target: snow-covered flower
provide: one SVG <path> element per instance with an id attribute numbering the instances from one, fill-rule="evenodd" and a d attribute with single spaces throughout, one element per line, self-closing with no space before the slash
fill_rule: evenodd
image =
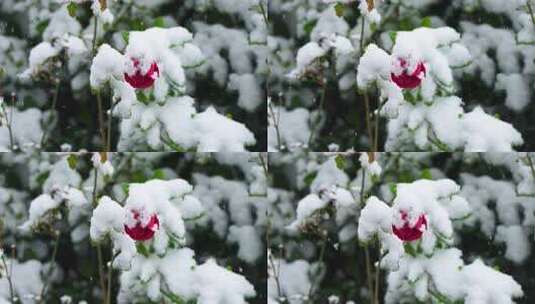
<path id="1" fill-rule="evenodd" d="M 408 61 L 401 58 L 394 61 L 394 69 L 391 74 L 391 78 L 393 82 L 397 84 L 400 88 L 405 89 L 412 89 L 416 88 L 420 85 L 426 74 L 426 70 L 425 66 L 423 62 L 418 62 L 415 67 L 411 67 Z"/>
<path id="2" fill-rule="evenodd" d="M 134 57 L 131 61 L 131 66 L 128 71 L 124 73 L 125 81 L 129 83 L 133 87 L 136 89 L 146 89 L 152 87 L 157 78 L 160 76 L 159 68 L 156 62 L 154 62 L 145 70 L 143 66 L 139 60 Z"/>
<path id="3" fill-rule="evenodd" d="M 144 216 L 142 212 L 137 210 L 129 210 L 131 211 L 126 213 L 127 217 L 127 220 L 124 226 L 126 233 L 133 239 L 137 241 L 145 241 L 151 239 L 159 228 L 160 223 L 157 215 L 153 214 L 148 217 Z"/>
<path id="4" fill-rule="evenodd" d="M 414 241 L 420 239 L 422 235 L 427 228 L 427 220 L 425 214 L 421 214 L 416 220 L 415 222 L 411 222 L 406 212 L 402 211 L 399 213 L 399 217 L 397 221 L 394 221 L 392 228 L 393 233 L 401 240 L 407 242 Z"/>

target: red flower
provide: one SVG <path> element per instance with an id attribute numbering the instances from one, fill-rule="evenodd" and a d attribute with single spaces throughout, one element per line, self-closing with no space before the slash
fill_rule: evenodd
<path id="1" fill-rule="evenodd" d="M 131 238 L 137 241 L 145 241 L 151 239 L 159 228 L 159 220 L 155 213 L 153 214 L 146 225 L 142 225 L 139 212 L 133 210 L 132 212 L 134 216 L 134 220 L 136 220 L 136 223 L 134 227 L 129 227 L 128 225 L 124 224 L 125 231 Z"/>
<path id="2" fill-rule="evenodd" d="M 396 225 L 392 225 L 393 233 L 400 239 L 405 242 L 414 241 L 420 239 L 423 233 L 427 228 L 427 220 L 424 214 L 420 215 L 418 219 L 414 225 L 410 225 L 407 212 L 402 211 L 400 212 L 403 225 L 399 229 Z"/>
<path id="3" fill-rule="evenodd" d="M 158 66 L 156 63 L 152 63 L 148 71 L 143 75 L 140 65 L 140 61 L 137 59 L 132 59 L 134 66 L 135 70 L 133 74 L 124 73 L 125 80 L 135 89 L 146 89 L 152 86 L 157 78 L 158 78 L 160 74 Z"/>
<path id="4" fill-rule="evenodd" d="M 395 73 L 391 73 L 391 78 L 393 82 L 397 84 L 400 88 L 405 89 L 413 89 L 419 86 L 426 74 L 426 70 L 425 65 L 421 62 L 419 62 L 414 71 L 410 72 L 408 70 L 408 62 L 403 59 L 399 59 L 399 62 L 402 69 L 401 73 L 397 75 Z"/>

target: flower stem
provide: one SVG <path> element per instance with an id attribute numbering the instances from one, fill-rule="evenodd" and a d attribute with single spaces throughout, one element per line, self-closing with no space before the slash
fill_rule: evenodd
<path id="1" fill-rule="evenodd" d="M 106 298 L 107 300 L 106 292 L 107 288 L 106 287 L 104 274 L 103 265 L 102 250 L 100 244 L 97 243 L 96 246 L 98 265 L 98 267 L 100 286 L 103 293 L 103 303 L 106 304 Z M 94 176 L 92 196 L 93 203 L 93 208 L 96 208 L 97 204 L 97 187 L 98 175 L 98 171 L 95 167 L 94 172 Z"/>
<path id="2" fill-rule="evenodd" d="M 12 121 L 12 117 L 13 109 L 12 107 L 8 118 L 8 114 L 4 105 L 2 105 L 0 106 L 1 108 L 3 113 L 2 114 L 5 118 L 6 122 L 6 126 L 8 130 L 9 137 L 10 143 L 10 150 L 13 151 L 14 151 L 14 138 L 12 130 L 12 124 L 11 126 Z"/>
<path id="3" fill-rule="evenodd" d="M 370 297 L 370 304 L 374 304 L 374 300 L 373 281 L 370 254 L 368 245 L 365 245 L 365 253 L 366 271 L 367 277 L 368 289 Z"/>
<path id="4" fill-rule="evenodd" d="M 376 152 L 374 148 L 375 148 L 374 141 L 375 143 L 371 119 L 370 118 L 371 114 L 370 109 L 370 101 L 369 96 L 367 92 L 364 92 L 364 100 L 366 116 L 366 126 L 370 143 L 370 148 L 372 151 L 370 152 Z"/>
<path id="5" fill-rule="evenodd" d="M 281 135 L 279 126 L 280 120 L 280 107 L 277 113 L 276 114 L 271 101 L 268 101 L 268 106 L 270 113 L 270 115 L 272 118 L 273 125 L 275 129 L 277 138 L 277 148 L 280 152 L 282 150 L 282 146 Z M 268 98 L 269 100 L 269 96 L 268 94 Z"/>
<path id="6" fill-rule="evenodd" d="M 61 79 L 58 78 L 56 81 L 57 81 L 55 89 L 55 91 L 52 103 L 52 112 L 55 117 L 56 115 L 56 107 L 59 95 L 59 92 L 61 83 Z M 43 132 L 40 143 L 40 148 L 43 149 L 43 146 L 48 138 L 48 133 L 49 135 L 50 128 L 46 127 L 48 128 Z"/>
<path id="7" fill-rule="evenodd" d="M 104 117 L 102 101 L 100 91 L 97 91 L 96 95 L 97 97 L 98 118 L 99 123 L 99 127 L 101 135 L 101 139 L 104 152 L 108 152 L 107 147 L 106 133 L 105 128 Z"/>
<path id="8" fill-rule="evenodd" d="M 377 263 L 375 277 L 374 297 L 376 304 L 380 304 L 379 299 L 380 280 L 380 259 Z M 380 245 L 378 245 L 378 257 L 382 256 L 381 255 Z"/>
<path id="9" fill-rule="evenodd" d="M 97 39 L 98 27 L 98 18 L 95 14 L 94 21 L 94 28 L 92 44 L 92 50 L 91 55 L 93 58 L 96 54 Z"/>
<path id="10" fill-rule="evenodd" d="M 54 268 L 55 264 L 55 262 L 59 246 L 60 235 L 60 231 L 56 231 L 54 232 L 56 236 L 55 238 L 53 251 L 51 259 L 51 263 L 48 271 L 46 277 L 46 281 L 41 291 L 40 297 L 40 301 L 43 301 L 43 299 L 47 291 L 47 289 L 50 283 Z"/>
<path id="11" fill-rule="evenodd" d="M 114 255 L 113 249 L 113 245 L 111 248 L 111 254 L 112 258 L 108 267 L 107 287 L 107 291 L 106 293 L 107 297 L 106 300 L 106 304 L 111 304 L 111 293 L 112 283 L 113 267 L 113 263 L 115 259 L 116 255 Z"/>
<path id="12" fill-rule="evenodd" d="M 112 129 L 113 111 L 116 104 L 112 102 L 108 117 L 107 137 L 106 153 L 107 152 L 111 152 L 111 145 Z"/>
<path id="13" fill-rule="evenodd" d="M 6 278 L 8 282 L 10 294 L 11 303 L 16 303 L 15 300 L 15 296 L 13 283 L 12 278 L 12 267 L 10 267 L 9 266 L 10 270 L 8 270 L 8 267 L 6 259 L 4 254 L 2 254 L 1 257 L 2 262 L 4 267 L 6 271 Z M 12 260 L 11 265 L 12 265 L 14 260 Z"/>
<path id="14" fill-rule="evenodd" d="M 531 0 L 527 0 L 526 2 L 528 10 L 530 14 L 532 21 L 535 27 L 535 17 L 532 5 L 531 4 Z"/>
<path id="15" fill-rule="evenodd" d="M 327 79 L 323 79 L 322 87 L 322 91 L 318 110 L 319 110 L 319 114 L 323 112 L 326 95 L 327 89 Z M 308 141 L 308 148 L 311 145 L 314 135 L 315 132 L 320 132 L 319 128 L 316 128 L 316 126 L 312 126 L 310 134 Z M 321 116 L 320 116 L 317 122 L 319 124 L 321 121 Z"/>
<path id="16" fill-rule="evenodd" d="M 322 261 L 323 261 L 328 241 L 328 232 L 325 230 L 324 232 L 322 245 L 320 249 L 320 252 L 318 260 L 319 264 L 317 265 L 321 265 Z M 315 290 L 317 285 L 318 285 L 320 280 L 317 279 L 313 280 L 309 289 L 307 302 L 310 303 L 314 303 L 314 301 L 311 301 L 312 294 L 313 294 Z M 317 275 L 316 278 L 318 277 Z"/>
<path id="17" fill-rule="evenodd" d="M 372 125 L 370 117 L 371 116 L 370 107 L 370 99 L 367 91 L 364 91 L 363 94 L 365 107 L 365 111 L 366 119 L 365 117 L 366 126 L 370 143 L 370 147 L 375 153 L 375 140 L 373 134 Z M 362 57 L 364 52 L 364 41 L 365 27 L 366 21 L 364 17 L 362 15 L 361 32 L 360 36 L 359 57 L 360 55 L 359 62 Z"/>
<path id="18" fill-rule="evenodd" d="M 97 99 L 98 115 L 99 126 L 101 135 L 101 139 L 103 148 L 106 152 L 108 152 L 107 148 L 108 148 L 107 144 L 106 135 L 104 124 L 104 117 L 103 110 L 102 99 L 100 91 L 97 91 L 96 94 Z M 96 54 L 97 45 L 98 23 L 98 18 L 96 15 L 94 18 L 94 28 L 92 44 L 92 53 L 91 51 L 92 58 L 94 58 Z"/>

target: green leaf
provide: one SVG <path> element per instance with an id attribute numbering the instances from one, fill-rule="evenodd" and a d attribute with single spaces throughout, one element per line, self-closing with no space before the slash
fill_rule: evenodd
<path id="1" fill-rule="evenodd" d="M 411 20 L 408 18 L 404 18 L 399 21 L 399 26 L 398 28 L 403 31 L 409 31 L 413 29 L 413 26 Z"/>
<path id="2" fill-rule="evenodd" d="M 39 185 L 43 185 L 46 180 L 48 179 L 50 172 L 44 172 L 40 174 L 39 174 L 36 179 L 36 180 L 38 184 Z"/>
<path id="3" fill-rule="evenodd" d="M 49 20 L 45 20 L 40 22 L 36 25 L 36 29 L 40 36 L 42 35 L 45 30 L 48 26 L 49 22 Z"/>
<path id="4" fill-rule="evenodd" d="M 304 177 L 304 181 L 307 186 L 310 186 L 316 177 L 317 173 L 315 172 L 313 172 L 308 174 Z"/>
<path id="5" fill-rule="evenodd" d="M 137 243 L 136 246 L 137 252 L 142 255 L 146 257 L 150 256 L 149 255 L 149 252 L 147 248 L 145 247 L 143 243 Z"/>
<path id="6" fill-rule="evenodd" d="M 70 2 L 67 7 L 68 12 L 71 17 L 75 17 L 76 15 L 77 9 L 78 7 L 76 3 L 72 2 Z"/>
<path id="7" fill-rule="evenodd" d="M 157 17 L 154 21 L 153 26 L 155 27 L 164 28 L 165 26 L 165 20 L 164 18 L 160 16 L 161 17 Z"/>
<path id="8" fill-rule="evenodd" d="M 155 179 L 165 179 L 165 174 L 163 170 L 162 169 L 159 169 L 155 170 L 152 178 Z"/>
<path id="9" fill-rule="evenodd" d="M 148 96 L 145 95 L 143 91 L 138 91 L 136 92 L 137 100 L 138 100 L 143 103 L 147 105 L 150 101 Z"/>
<path id="10" fill-rule="evenodd" d="M 340 3 L 337 3 L 334 7 L 336 14 L 338 17 L 342 17 L 344 15 L 344 11 L 345 7 L 344 4 Z"/>
<path id="11" fill-rule="evenodd" d="M 146 29 L 145 23 L 141 20 L 142 19 L 136 18 L 129 21 L 129 28 L 135 31 L 142 31 Z"/>
<path id="12" fill-rule="evenodd" d="M 427 168 L 425 169 L 421 172 L 421 179 L 433 180 L 432 179 L 432 175 L 430 169 Z"/>
<path id="13" fill-rule="evenodd" d="M 404 249 L 406 253 L 414 257 L 418 254 L 417 253 L 413 246 L 409 243 L 404 243 Z"/>
<path id="14" fill-rule="evenodd" d="M 432 27 L 432 22 L 431 17 L 427 16 L 428 17 L 423 18 L 421 22 L 421 26 L 423 27 L 427 27 L 428 28 Z"/>
<path id="15" fill-rule="evenodd" d="M 304 29 L 304 30 L 307 35 L 309 35 L 312 31 L 316 25 L 317 21 L 318 20 L 311 20 L 313 21 L 309 21 L 303 25 Z"/>
<path id="16" fill-rule="evenodd" d="M 128 196 L 129 190 L 129 183 L 122 183 L 121 186 L 122 189 L 126 196 L 127 194 Z"/>
<path id="17" fill-rule="evenodd" d="M 397 184 L 393 183 L 389 185 L 389 188 L 392 194 L 395 196 L 397 195 Z"/>
<path id="18" fill-rule="evenodd" d="M 70 154 L 67 158 L 67 160 L 68 164 L 71 169 L 75 169 L 77 165 L 78 161 L 78 159 L 77 155 L 74 154 Z"/>
<path id="19" fill-rule="evenodd" d="M 393 43 L 395 43 L 397 36 L 397 32 L 395 31 L 391 31 L 388 33 Z"/>
<path id="20" fill-rule="evenodd" d="M 129 40 L 129 33 L 128 31 L 125 31 L 121 32 L 122 37 L 126 44 L 128 44 Z"/>
<path id="21" fill-rule="evenodd" d="M 343 156 L 339 154 L 335 158 L 335 162 L 338 169 L 343 170 L 345 168 L 346 160 Z"/>

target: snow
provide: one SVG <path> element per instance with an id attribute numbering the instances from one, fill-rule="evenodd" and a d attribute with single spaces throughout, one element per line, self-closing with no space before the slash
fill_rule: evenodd
<path id="1" fill-rule="evenodd" d="M 74 18 L 70 16 L 67 9 L 67 5 L 64 5 L 50 16 L 50 21 L 43 33 L 43 40 L 46 41 L 51 42 L 56 39 L 71 35 L 76 36 L 81 32 L 81 26 L 79 22 Z"/>
<path id="2" fill-rule="evenodd" d="M 255 230 L 254 226 L 229 226 L 229 233 L 227 241 L 231 243 L 237 243 L 239 247 L 238 253 L 238 257 L 243 260 L 253 265 L 261 255 L 261 252 L 263 248 L 261 239 L 259 238 L 258 234 Z"/>
<path id="3" fill-rule="evenodd" d="M 239 94 L 238 102 L 238 106 L 248 111 L 253 112 L 263 101 L 263 95 L 262 88 L 258 84 L 256 80 L 255 75 L 251 74 L 230 74 L 228 87 L 232 90 L 237 90 Z"/>
<path id="4" fill-rule="evenodd" d="M 140 131 L 139 127 L 150 135 L 148 144 L 156 150 L 163 145 L 159 122 L 164 128 L 165 132 L 174 143 L 185 150 L 195 149 L 199 152 L 230 151 L 238 152 L 245 151 L 245 146 L 251 145 L 255 143 L 254 135 L 242 124 L 234 121 L 216 112 L 214 108 L 210 108 L 198 114 L 194 106 L 194 100 L 189 96 L 169 98 L 164 106 L 156 105 L 148 105 L 136 104 L 132 109 L 132 115 L 130 119 L 126 119 L 121 122 L 121 136 L 119 144 L 122 150 L 130 149 L 136 150 L 135 140 L 138 136 L 132 136 Z"/>
<path id="5" fill-rule="evenodd" d="M 498 74 L 496 79 L 495 90 L 504 90 L 506 93 L 506 98 L 505 103 L 507 107 L 517 112 L 522 111 L 528 104 L 531 99 L 531 96 L 528 79 L 527 81 L 522 74 Z"/>
<path id="6" fill-rule="evenodd" d="M 58 55 L 59 54 L 59 50 L 53 47 L 51 43 L 45 41 L 40 43 L 31 50 L 29 58 L 29 65 L 28 69 L 23 72 L 20 76 L 21 78 L 26 79 L 32 75 L 37 73 L 40 69 L 43 64 L 49 59 Z"/>
<path id="7" fill-rule="evenodd" d="M 278 259 L 274 259 L 273 266 L 272 263 L 268 263 L 268 291 L 269 303 L 278 303 L 279 297 L 283 297 L 288 300 L 290 304 L 297 304 L 302 303 L 302 300 L 308 296 L 308 293 L 312 285 L 309 275 L 312 266 L 305 260 L 297 260 L 290 262 Z M 277 284 L 277 280 L 276 275 L 281 285 L 281 295 L 278 294 Z"/>
<path id="8" fill-rule="evenodd" d="M 105 24 L 110 24 L 114 21 L 114 17 L 110 10 L 108 8 L 104 9 L 101 6 L 101 4 L 99 0 L 93 0 L 93 4 L 91 6 L 93 13 L 96 16 Z"/>
<path id="9" fill-rule="evenodd" d="M 41 124 L 41 120 L 44 114 L 39 109 L 35 108 L 29 108 L 25 110 L 19 110 L 15 108 L 6 106 L 5 109 L 11 123 L 14 140 L 14 145 L 22 150 L 27 150 L 39 146 L 43 131 Z M 10 151 L 10 140 L 8 127 L 4 122 L 0 126 L 0 152 L 6 152 Z M 2 111 L 0 107 L 0 114 Z M 4 116 L 1 113 L 0 116 Z M 0 118 L 0 120 L 5 121 Z"/>
<path id="10" fill-rule="evenodd" d="M 28 231 L 32 228 L 38 225 L 40 221 L 44 216 L 46 214 L 51 211 L 55 209 L 59 206 L 61 202 L 55 200 L 48 194 L 42 194 L 32 200 L 29 211 L 29 217 L 27 221 L 20 227 L 23 231 Z"/>
<path id="11" fill-rule="evenodd" d="M 381 20 L 381 15 L 380 15 L 375 7 L 370 7 L 368 1 L 366 0 L 360 0 L 359 9 L 362 15 L 365 16 L 368 21 L 375 24 L 379 24 Z M 377 2 L 379 1 L 372 1 L 372 3 Z"/>
<path id="12" fill-rule="evenodd" d="M 94 89 L 98 89 L 108 81 L 114 92 L 114 100 L 119 100 L 114 114 L 122 118 L 120 126 L 121 134 L 118 145 L 121 150 L 138 150 L 141 138 L 146 137 L 146 144 L 155 150 L 178 147 L 185 150 L 195 150 L 201 152 L 230 151 L 238 152 L 246 150 L 245 146 L 253 145 L 256 141 L 252 132 L 244 125 L 218 113 L 212 106 L 198 113 L 194 106 L 194 100 L 187 96 L 172 97 L 172 95 L 181 95 L 185 93 L 186 79 L 185 68 L 198 66 L 205 62 L 200 49 L 192 43 L 192 34 L 183 27 L 166 28 L 151 28 L 141 32 L 130 32 L 128 44 L 124 56 L 117 51 L 106 45 L 101 46 L 91 68 L 91 84 Z M 133 61 L 124 58 L 134 58 L 140 61 L 140 71 L 146 71 L 153 63 L 157 63 L 161 74 L 154 84 L 154 97 L 158 103 L 144 103 L 138 101 L 134 89 L 123 80 L 123 73 L 133 71 Z M 242 107 L 252 110 L 259 104 L 261 93 L 254 80 L 250 74 L 234 75 L 234 80 L 229 85 L 240 92 L 239 103 Z"/>
<path id="13" fill-rule="evenodd" d="M 510 260 L 518 264 L 522 264 L 527 258 L 531 252 L 531 248 L 527 233 L 523 231 L 523 229 L 521 225 L 505 226 L 501 225 L 497 227 L 495 239 L 496 242 L 502 242 L 506 244 L 506 248 L 505 257 Z"/>
<path id="14" fill-rule="evenodd" d="M 476 107 L 473 111 L 465 115 L 463 121 L 463 125 L 466 138 L 466 151 L 471 152 L 494 151 L 509 152 L 513 151 L 512 145 L 513 146 L 524 144 L 523 143 L 522 135 L 511 125 L 485 113 L 480 107 Z M 480 126 L 486 126 L 483 128 Z"/>
<path id="15" fill-rule="evenodd" d="M 289 77 L 296 78 L 306 73 L 309 66 L 318 59 L 324 56 L 328 52 L 317 43 L 315 42 L 310 42 L 305 45 L 299 49 L 296 59 L 296 69 L 292 71 L 289 75 Z"/>
<path id="16" fill-rule="evenodd" d="M 326 207 L 328 203 L 328 201 L 322 199 L 315 194 L 310 194 L 301 199 L 298 203 L 296 220 L 290 224 L 287 228 L 291 230 L 295 230 L 299 229 L 302 225 L 306 224 L 306 220 L 308 219 L 318 211 Z"/>
<path id="17" fill-rule="evenodd" d="M 247 303 L 244 298 L 255 296 L 255 292 L 253 286 L 243 277 L 217 265 L 214 260 L 209 260 L 198 267 L 194 274 L 199 295 L 198 300 L 199 304 L 222 303 L 229 303 L 243 304 Z"/>
<path id="18" fill-rule="evenodd" d="M 92 89 L 97 89 L 112 79 L 120 80 L 124 77 L 126 62 L 124 56 L 107 44 L 104 44 L 99 47 L 97 54 L 93 60 L 91 67 L 91 74 L 90 81 Z"/>
<path id="19" fill-rule="evenodd" d="M 349 181 L 349 178 L 345 172 L 337 167 L 335 157 L 330 157 L 327 161 L 323 162 L 319 168 L 316 176 L 310 186 L 310 191 L 319 193 L 323 190 L 328 189 L 332 186 L 339 186 L 343 187 L 348 185 Z"/>
<path id="20" fill-rule="evenodd" d="M 212 259 L 198 266 L 193 258 L 194 252 L 188 248 L 173 249 L 163 257 L 154 256 L 149 258 L 139 255 L 133 259 L 131 270 L 121 273 L 121 286 L 118 298 L 118 303 L 129 303 L 134 299 L 138 299 L 147 295 L 150 300 L 155 301 L 164 298 L 163 292 L 174 294 L 185 300 L 196 299 L 199 304 L 223 303 L 246 303 L 245 298 L 255 296 L 254 287 L 243 277 L 217 265 Z M 183 267 L 176 268 L 176 264 Z"/>
<path id="21" fill-rule="evenodd" d="M 483 264 L 481 260 L 476 260 L 471 264 L 465 266 L 461 258 L 461 253 L 458 249 L 450 249 L 438 250 L 430 258 L 422 257 L 414 258 L 405 256 L 399 270 L 388 275 L 388 288 L 385 303 L 396 303 L 397 299 L 402 296 L 402 292 L 413 282 L 416 286 L 418 300 L 425 301 L 433 298 L 432 292 L 443 295 L 454 301 L 461 300 L 468 304 L 489 303 L 495 304 L 508 303 L 513 303 L 513 298 L 521 297 L 523 293 L 521 287 L 509 276 L 499 272 Z"/>
<path id="22" fill-rule="evenodd" d="M 387 140 L 387 150 L 395 149 L 406 138 L 402 134 L 406 133 L 405 126 L 415 135 L 414 140 L 419 149 L 425 149 L 435 144 L 430 139 L 434 136 L 451 150 L 462 149 L 467 152 L 496 151 L 504 152 L 512 151 L 514 146 L 524 143 L 520 133 L 511 125 L 485 113 L 481 108 L 477 106 L 471 113 L 464 113 L 461 100 L 454 96 L 436 98 L 434 103 L 430 105 L 422 104 L 405 104 L 399 108 L 399 116 L 395 119 L 389 121 L 388 126 L 389 132 Z M 428 134 L 429 126 L 433 133 Z"/>
<path id="23" fill-rule="evenodd" d="M 278 150 L 277 132 L 275 128 L 275 120 L 278 124 L 281 140 L 281 146 L 285 147 L 291 150 L 293 150 L 307 145 L 309 140 L 311 131 L 309 123 L 310 117 L 310 113 L 307 109 L 301 108 L 297 108 L 292 110 L 288 110 L 282 107 L 277 106 L 273 106 L 273 113 L 268 109 L 269 116 L 268 137 L 268 151 L 273 152 Z"/>
<path id="24" fill-rule="evenodd" d="M 123 270 L 129 269 L 133 258 L 137 253 L 134 241 L 124 234 L 125 214 L 125 210 L 119 204 L 108 197 L 104 195 L 99 201 L 97 206 L 94 210 L 91 218 L 90 235 L 91 239 L 95 242 L 100 242 L 104 237 L 108 236 L 112 239 L 114 251 L 118 253 L 113 263 L 113 266 Z"/>
<path id="25" fill-rule="evenodd" d="M 393 215 L 390 207 L 373 195 L 366 202 L 365 206 L 362 210 L 359 218 L 358 233 L 359 240 L 366 242 L 372 239 L 373 236 L 382 233 L 390 233 L 392 229 L 392 221 Z"/>
<path id="26" fill-rule="evenodd" d="M 494 304 L 507 303 L 512 303 L 512 298 L 517 298 L 523 296 L 523 292 L 521 286 L 510 276 L 499 272 L 485 265 L 482 261 L 478 259 L 471 264 L 465 267 L 463 271 L 465 282 L 467 282 L 467 293 L 466 302 L 467 304 L 490 303 Z"/>
<path id="27" fill-rule="evenodd" d="M 110 159 L 112 155 L 111 153 L 101 152 L 94 152 L 92 158 L 91 158 L 93 165 L 103 176 L 107 176 L 110 177 L 112 176 L 114 172 L 114 168 L 112 164 L 111 163 Z M 104 154 L 106 159 L 102 159 Z"/>
<path id="28" fill-rule="evenodd" d="M 44 265 L 37 260 L 29 260 L 23 263 L 10 259 L 6 259 L 10 271 L 11 279 L 17 283 L 13 285 L 15 294 L 23 304 L 30 304 L 35 303 L 35 300 L 40 296 L 44 283 L 41 274 L 44 270 Z M 10 296 L 10 291 L 8 279 L 5 275 L 2 275 L 0 279 L 0 303 L 11 303 Z M 48 280 L 54 279 L 54 277 L 49 277 Z"/>
<path id="29" fill-rule="evenodd" d="M 377 161 L 378 153 L 371 152 L 369 153 L 361 153 L 359 159 L 359 161 L 361 165 L 361 167 L 369 171 L 370 174 L 374 176 L 380 176 L 382 171 L 382 169 Z M 375 159 L 370 163 L 370 154 L 373 154 Z"/>

